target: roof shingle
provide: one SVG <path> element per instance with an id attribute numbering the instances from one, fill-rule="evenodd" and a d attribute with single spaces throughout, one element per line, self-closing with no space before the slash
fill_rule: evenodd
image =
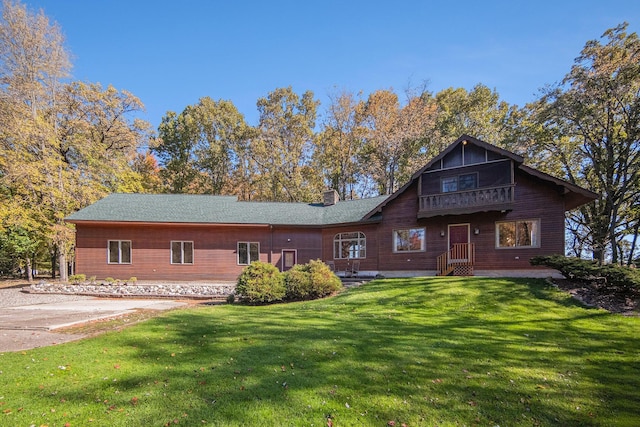
<path id="1" fill-rule="evenodd" d="M 176 194 L 111 194 L 95 203 L 68 216 L 65 220 L 72 223 L 93 221 L 104 222 L 194 223 L 217 224 L 256 224 L 321 226 L 348 223 L 360 221 L 372 210 L 389 196 L 385 196 L 347 201 L 341 201 L 334 205 L 325 206 L 321 203 L 314 204 L 300 203 L 238 201 L 235 196 L 190 195 Z"/>

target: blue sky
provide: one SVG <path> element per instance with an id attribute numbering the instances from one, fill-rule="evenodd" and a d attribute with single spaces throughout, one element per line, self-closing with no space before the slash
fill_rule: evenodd
<path id="1" fill-rule="evenodd" d="M 546 1 L 465 1 L 314 1 L 154 0 L 22 0 L 31 10 L 41 9 L 61 26 L 73 61 L 73 78 L 129 91 L 140 98 L 147 110 L 143 117 L 156 128 L 167 110 L 179 112 L 202 97 L 231 100 L 253 126 L 258 120 L 256 101 L 278 87 L 292 86 L 298 94 L 311 89 L 324 106 L 329 103 L 328 94 L 342 89 L 365 95 L 376 90 L 394 88 L 399 94 L 408 86 L 428 82 L 428 89 L 434 93 L 449 87 L 473 88 L 478 82 L 496 90 L 504 101 L 521 106 L 535 99 L 539 89 L 562 79 L 587 40 L 599 38 L 605 30 L 627 20 L 631 32 L 640 32 L 640 4 L 639 0 L 601 1 Z"/>

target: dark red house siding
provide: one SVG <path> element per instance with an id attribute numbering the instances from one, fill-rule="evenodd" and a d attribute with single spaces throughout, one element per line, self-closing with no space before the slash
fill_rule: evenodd
<path id="1" fill-rule="evenodd" d="M 277 266 L 282 271 L 282 250 L 295 250 L 297 255 L 297 264 L 303 264 L 316 259 L 322 259 L 322 231 L 320 228 L 302 227 L 274 227 L 271 234 L 272 242 L 272 257 L 270 262 Z"/>
<path id="2" fill-rule="evenodd" d="M 383 208 L 383 219 L 377 230 L 378 249 L 380 254 L 377 271 L 397 271 L 406 270 L 431 272 L 435 270 L 437 257 L 448 250 L 447 234 L 449 225 L 460 224 L 468 224 L 470 229 L 470 242 L 476 246 L 475 270 L 497 270 L 530 269 L 529 259 L 537 255 L 556 253 L 564 253 L 565 208 L 563 198 L 552 185 L 539 182 L 524 174 L 516 172 L 515 202 L 513 210 L 505 212 L 481 212 L 473 214 L 440 216 L 424 219 L 416 219 L 416 213 L 418 209 L 417 182 Z M 540 220 L 540 246 L 535 248 L 496 248 L 496 222 L 523 219 Z M 393 253 L 393 230 L 400 229 L 424 227 L 426 231 L 426 248 L 424 252 Z M 480 233 L 473 234 L 476 227 Z"/>
<path id="3" fill-rule="evenodd" d="M 334 260 L 335 264 L 337 271 L 344 271 L 351 265 L 352 261 L 344 259 L 334 259 L 333 245 L 336 234 L 348 232 L 361 232 L 365 234 L 366 240 L 366 258 L 359 259 L 361 271 L 377 271 L 379 260 L 379 236 L 377 224 L 356 224 L 347 226 L 335 227 L 329 227 L 322 230 L 322 260 L 327 261 Z"/>
<path id="4" fill-rule="evenodd" d="M 498 212 L 482 214 L 471 220 L 472 227 L 479 226 L 480 234 L 476 236 L 472 234 L 472 241 L 476 243 L 476 247 L 482 249 L 476 251 L 476 263 L 475 268 L 479 270 L 488 270 L 497 269 L 502 270 L 531 268 L 529 261 L 533 256 L 548 254 L 563 254 L 565 250 L 565 210 L 563 198 L 552 185 L 540 182 L 516 170 L 516 180 L 514 210 L 504 213 Z M 519 219 L 540 219 L 540 248 L 496 248 L 496 235 L 495 222 L 500 221 L 518 220 Z"/>
<path id="5" fill-rule="evenodd" d="M 168 225 L 138 224 L 111 224 L 95 225 L 77 224 L 76 255 L 76 272 L 98 277 L 102 279 L 108 277 L 124 280 L 133 277 L 143 280 L 236 280 L 244 266 L 237 264 L 237 242 L 258 242 L 260 246 L 260 260 L 281 266 L 282 249 L 296 249 L 299 264 L 321 257 L 321 230 L 306 230 L 298 228 L 285 228 L 273 229 L 267 226 Z M 109 240 L 130 240 L 132 245 L 132 258 L 130 264 L 108 264 L 107 259 L 107 246 Z M 194 264 L 171 264 L 170 255 L 170 241 L 194 241 Z"/>
<path id="6" fill-rule="evenodd" d="M 333 241 L 337 233 L 359 231 L 366 235 L 366 258 L 360 260 L 360 270 L 373 272 L 416 271 L 431 274 L 436 268 L 436 258 L 448 249 L 447 226 L 454 224 L 470 224 L 470 242 L 476 246 L 475 270 L 498 270 L 531 269 L 528 259 L 539 254 L 564 253 L 564 202 L 562 196 L 549 184 L 539 182 L 530 176 L 516 172 L 515 202 L 513 211 L 439 216 L 417 220 L 418 201 L 417 180 L 383 209 L 381 223 L 334 226 L 327 228 L 220 225 L 113 224 L 77 224 L 76 272 L 100 278 L 111 277 L 124 280 L 133 277 L 143 280 L 236 280 L 244 267 L 237 264 L 237 242 L 258 242 L 260 246 L 260 260 L 272 263 L 282 270 L 282 250 L 295 250 L 297 263 L 305 263 L 312 259 L 333 260 Z M 496 222 L 517 219 L 540 219 L 540 247 L 496 249 Z M 393 253 L 393 230 L 424 227 L 426 231 L 426 248 L 424 252 Z M 130 240 L 132 244 L 132 264 L 107 264 L 107 246 L 109 240 Z M 194 263 L 181 265 L 170 264 L 170 241 L 194 241 Z M 335 260 L 337 270 L 344 271 L 348 266 L 349 260 Z M 472 233 L 477 227 L 479 234 Z"/>
<path id="7" fill-rule="evenodd" d="M 387 199 L 368 199 L 380 205 L 370 204 L 363 213 L 340 203 L 354 215 L 333 217 L 350 224 L 336 224 L 330 221 L 310 221 L 314 226 L 300 225 L 302 221 L 291 220 L 296 226 L 250 224 L 196 223 L 145 223 L 109 222 L 110 215 L 72 221 L 76 226 L 76 272 L 99 278 L 111 277 L 124 280 L 134 276 L 141 280 L 236 280 L 244 266 L 237 263 L 237 242 L 258 242 L 260 246 L 260 260 L 271 263 L 283 270 L 282 251 L 295 251 L 297 264 L 302 264 L 314 259 L 334 261 L 338 271 L 345 271 L 354 260 L 334 259 L 334 238 L 338 232 L 363 232 L 366 237 L 366 257 L 359 259 L 360 271 L 395 275 L 435 273 L 438 257 L 449 249 L 448 231 L 450 226 L 464 224 L 469 226 L 469 242 L 475 245 L 475 271 L 532 270 L 528 260 L 537 255 L 564 254 L 565 211 L 595 199 L 598 195 L 524 166 L 520 157 L 467 136 L 463 136 L 413 176 L 411 181 Z M 473 195 L 473 204 L 458 198 L 467 194 L 461 191 L 438 204 L 423 203 L 421 211 L 420 196 L 429 201 L 442 191 L 441 179 L 477 172 L 479 189 L 491 189 L 492 185 L 507 187 L 507 199 L 479 196 L 480 204 Z M 536 220 L 540 225 L 538 247 L 520 248 L 496 248 L 496 224 L 501 221 Z M 394 253 L 394 230 L 425 228 L 425 251 Z M 128 264 L 108 264 L 107 259 L 108 240 L 127 240 L 132 242 L 132 262 Z M 185 265 L 171 265 L 170 241 L 193 241 L 194 263 Z M 462 155 L 468 151 L 471 164 L 464 164 Z"/>

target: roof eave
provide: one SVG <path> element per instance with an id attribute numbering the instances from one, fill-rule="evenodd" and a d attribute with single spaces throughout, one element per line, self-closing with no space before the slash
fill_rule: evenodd
<path id="1" fill-rule="evenodd" d="M 379 212 L 390 202 L 396 198 L 401 194 L 417 179 L 428 169 L 435 163 L 443 158 L 454 149 L 458 145 L 466 141 L 490 151 L 506 157 L 512 160 L 520 166 L 524 161 L 523 157 L 478 139 L 466 134 L 462 134 L 457 140 L 452 143 L 444 150 L 430 161 L 424 166 L 413 174 L 408 182 L 374 208 L 374 209 L 367 213 L 364 218 L 368 218 Z"/>
<path id="2" fill-rule="evenodd" d="M 572 210 L 597 199 L 601 196 L 596 193 L 562 179 L 553 176 L 532 168 L 525 165 L 520 165 L 519 169 L 531 176 L 555 185 L 561 187 L 563 196 L 565 197 L 565 210 Z"/>

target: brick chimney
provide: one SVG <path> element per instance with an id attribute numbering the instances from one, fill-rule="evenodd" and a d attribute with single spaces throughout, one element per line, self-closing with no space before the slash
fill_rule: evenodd
<path id="1" fill-rule="evenodd" d="M 328 206 L 335 205 L 339 200 L 339 196 L 336 190 L 330 189 L 332 190 L 328 190 L 323 193 L 324 206 Z"/>

